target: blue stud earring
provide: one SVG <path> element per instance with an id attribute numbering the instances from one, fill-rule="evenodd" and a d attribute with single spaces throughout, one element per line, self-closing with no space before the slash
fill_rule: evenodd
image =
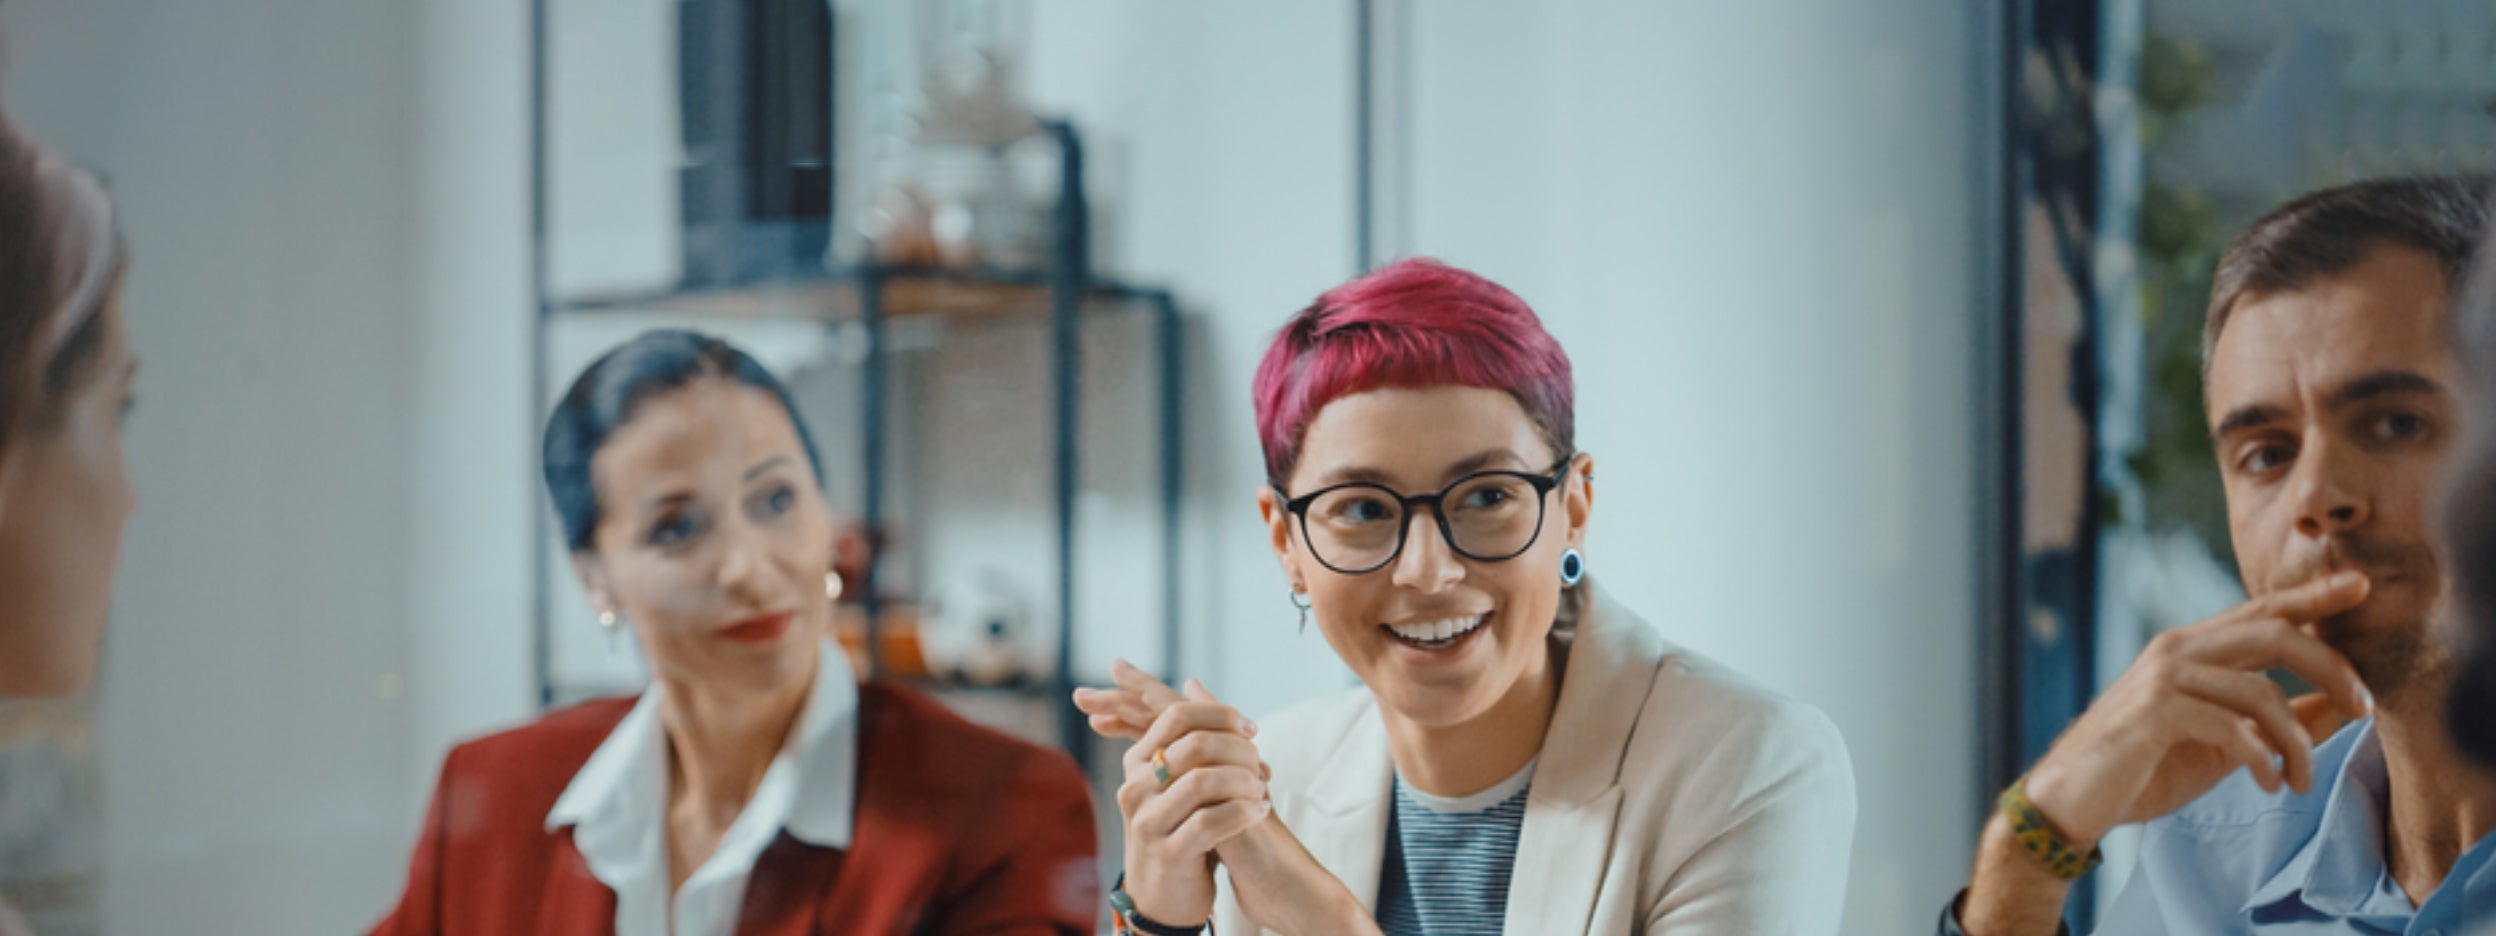
<path id="1" fill-rule="evenodd" d="M 1585 564 L 1582 555 L 1578 550 L 1572 548 L 1564 552 L 1561 561 L 1561 571 L 1560 576 L 1564 587 L 1576 586 L 1585 576 Z"/>

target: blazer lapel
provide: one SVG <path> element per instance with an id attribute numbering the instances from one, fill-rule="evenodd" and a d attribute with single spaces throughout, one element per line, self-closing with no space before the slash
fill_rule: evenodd
<path id="1" fill-rule="evenodd" d="M 616 895 L 592 875 L 585 859 L 576 849 L 568 827 L 557 836 L 549 863 L 545 895 L 535 932 L 542 934 L 611 934 L 615 928 Z"/>
<path id="2" fill-rule="evenodd" d="M 845 855 L 844 851 L 811 846 L 783 832 L 757 861 L 743 899 L 737 932 L 741 936 L 798 936 L 831 929 L 817 926 L 817 917 L 835 883 Z"/>
<path id="3" fill-rule="evenodd" d="M 1353 728 L 1328 761 L 1329 769 L 1289 806 L 1283 820 L 1310 853 L 1355 895 L 1364 907 L 1375 909 L 1384 851 L 1392 786 L 1392 763 L 1382 721 L 1375 716 L 1356 719 Z"/>
<path id="4" fill-rule="evenodd" d="M 1512 867 L 1532 871 L 1514 876 L 1505 916 L 1504 932 L 1587 933 L 1612 852 L 1622 800 L 1621 767 L 1665 650 L 1659 636 L 1588 586 L 1568 594 L 1564 622 L 1573 621 L 1561 695 L 1545 737 Z"/>
<path id="5" fill-rule="evenodd" d="M 1573 804 L 1550 803 L 1531 793 L 1513 865 L 1517 869 L 1505 912 L 1503 932 L 1587 933 L 1610 858 L 1623 791 L 1615 786 L 1590 801 Z"/>

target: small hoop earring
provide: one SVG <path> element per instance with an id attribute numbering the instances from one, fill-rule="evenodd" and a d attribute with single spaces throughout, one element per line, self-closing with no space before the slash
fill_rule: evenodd
<path id="1" fill-rule="evenodd" d="M 1305 633 L 1313 603 L 1304 592 L 1296 589 L 1290 592 L 1290 600 L 1292 604 L 1299 612 L 1299 631 Z"/>
<path id="2" fill-rule="evenodd" d="M 1564 552 L 1561 561 L 1560 577 L 1564 587 L 1573 587 L 1581 582 L 1585 573 L 1585 563 L 1582 555 L 1578 550 L 1571 548 Z"/>

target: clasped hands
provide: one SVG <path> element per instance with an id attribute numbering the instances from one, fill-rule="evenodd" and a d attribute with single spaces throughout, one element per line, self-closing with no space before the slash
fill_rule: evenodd
<path id="1" fill-rule="evenodd" d="M 1214 867 L 1226 867 L 1243 912 L 1262 928 L 1287 933 L 1374 931 L 1374 925 L 1347 889 L 1311 855 L 1273 813 L 1270 767 L 1259 756 L 1256 724 L 1191 678 L 1178 691 L 1122 660 L 1113 665 L 1114 689 L 1075 689 L 1074 701 L 1098 735 L 1134 741 L 1124 757 L 1124 779 L 1116 794 L 1125 832 L 1125 889 L 1141 915 L 1168 926 L 1196 926 L 1210 918 L 1215 900 Z"/>

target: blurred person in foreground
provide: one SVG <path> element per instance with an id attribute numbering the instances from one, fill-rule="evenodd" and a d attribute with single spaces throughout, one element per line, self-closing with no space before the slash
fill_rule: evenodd
<path id="1" fill-rule="evenodd" d="M 1983 832 L 1969 887 L 1942 917 L 1941 932 L 1996 936 L 2056 934 L 2070 883 L 2095 866 L 2097 842 L 2115 826 L 2145 821 L 2137 866 L 2098 928 L 2111 936 L 2452 934 L 2495 902 L 2496 779 L 2466 761 L 2448 731 L 2446 701 L 2456 662 L 2441 637 L 2458 571 L 2438 554 L 2431 515 L 2437 476 L 2462 429 L 2450 311 L 2467 263 L 2486 234 L 2485 180 L 2403 179 L 2359 183 L 2306 195 L 2257 220 L 2220 259 L 2205 328 L 2205 409 L 2222 474 L 2233 546 L 2250 600 L 2208 620 L 2160 634 L 2003 797 Z M 2268 673 L 2283 669 L 2320 691 L 2291 698 Z"/>
<path id="2" fill-rule="evenodd" d="M 639 697 L 591 701 L 456 748 L 446 757 L 399 905 L 373 932 L 393 936 L 489 936 L 493 934 L 716 936 L 830 932 L 941 934 L 1079 934 L 1092 930 L 1099 894 L 1092 806 L 1084 777 L 1068 758 L 969 723 L 928 698 L 881 680 L 861 683 L 832 637 L 833 519 L 821 489 L 823 465 L 783 386 L 745 352 L 690 331 L 652 331 L 605 354 L 577 379 L 551 416 L 544 437 L 544 474 L 582 586 L 607 629 L 631 626 L 654 680 Z"/>
<path id="3" fill-rule="evenodd" d="M 2451 638 L 2454 653 L 2460 660 L 2446 714 L 2456 741 L 2483 768 L 2496 771 L 2496 240 L 2482 244 L 2455 325 L 2463 366 L 2464 429 L 2460 435 L 2461 450 L 2448 481 L 2440 530 L 2452 570 L 2455 625 Z M 2480 933 L 2496 933 L 2496 907 L 2479 907 L 2471 920 Z"/>
<path id="4" fill-rule="evenodd" d="M 0 699 L 59 698 L 82 692 L 94 678 L 124 527 L 137 502 L 122 448 L 121 427 L 131 402 L 136 368 L 119 301 L 123 255 L 110 204 L 97 180 L 25 136 L 0 116 Z M 21 936 L 30 929 L 20 915 L 0 900 L 0 936 Z"/>

